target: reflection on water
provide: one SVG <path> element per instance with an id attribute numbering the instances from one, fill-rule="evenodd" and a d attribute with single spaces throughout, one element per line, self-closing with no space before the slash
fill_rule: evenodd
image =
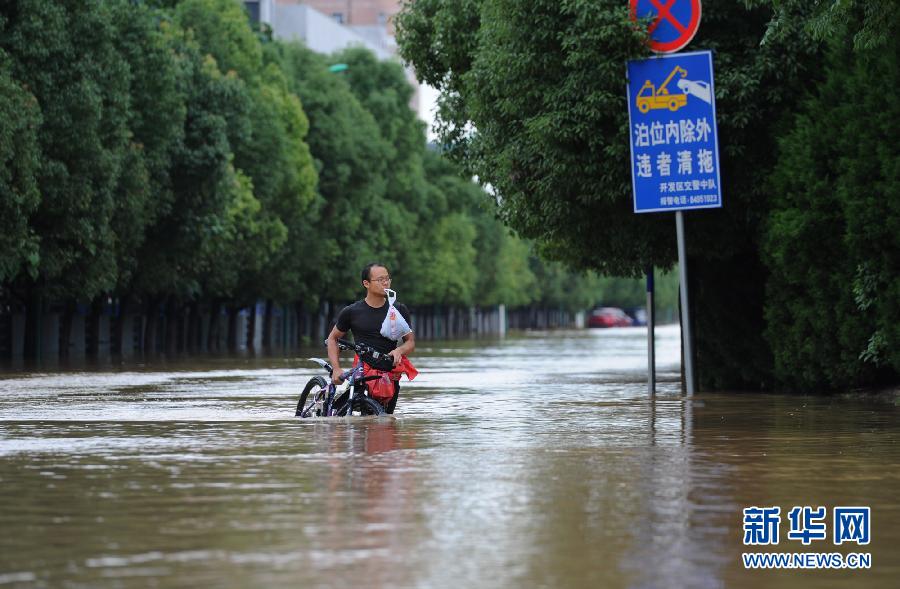
<path id="1" fill-rule="evenodd" d="M 678 330 L 663 327 L 658 333 L 659 390 L 654 400 L 646 395 L 645 332 L 638 329 L 532 333 L 500 341 L 443 343 L 416 353 L 421 376 L 403 387 L 396 417 L 300 421 L 292 417 L 299 389 L 316 370 L 304 359 L 233 360 L 119 371 L 10 375 L 0 385 L 0 586 L 229 587 L 311 586 L 326 587 L 758 587 L 894 587 L 900 572 L 900 540 L 898 408 L 892 401 L 707 392 L 687 401 L 678 394 Z M 871 505 L 873 542 L 871 571 L 745 571 L 740 563 L 743 507 L 780 506 L 785 514 L 793 505 Z M 849 552 L 846 546 L 811 546 L 782 541 L 777 551 Z"/>

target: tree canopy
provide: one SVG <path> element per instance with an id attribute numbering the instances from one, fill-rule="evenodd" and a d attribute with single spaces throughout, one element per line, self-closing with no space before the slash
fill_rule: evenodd
<path id="1" fill-rule="evenodd" d="M 359 268 L 376 259 L 389 265 L 406 302 L 419 305 L 525 305 L 551 302 L 573 308 L 590 305 L 602 295 L 570 298 L 559 284 L 592 284 L 591 279 L 553 265 L 555 278 L 536 283 L 534 271 L 543 271 L 531 243 L 507 231 L 485 200 L 483 190 L 462 170 L 426 144 L 424 126 L 409 106 L 412 90 L 402 66 L 355 47 L 326 57 L 298 43 L 281 42 L 252 28 L 241 3 L 231 0 L 135 2 L 113 0 L 101 3 L 23 2 L 0 9 L 0 253 L 0 297 L 26 301 L 34 294 L 72 306 L 115 295 L 150 304 L 223 303 L 235 308 L 263 299 L 309 304 L 346 301 L 360 295 Z M 342 73 L 328 70 L 335 62 L 349 65 Z M 564 293 L 559 299 L 546 296 L 552 290 Z"/>
<path id="2" fill-rule="evenodd" d="M 773 346 L 778 376 L 798 388 L 841 387 L 874 380 L 888 368 L 900 369 L 900 356 L 895 345 L 900 339 L 900 161 L 895 137 L 900 130 L 900 108 L 872 89 L 888 87 L 900 79 L 900 45 L 894 36 L 887 45 L 855 51 L 844 41 L 853 34 L 853 19 L 839 27 L 839 32 L 829 44 L 823 82 L 806 98 L 793 128 L 780 142 L 781 157 L 772 177 L 772 212 L 766 227 L 764 249 L 771 272 L 767 302 L 768 338 Z"/>
<path id="3" fill-rule="evenodd" d="M 674 224 L 670 215 L 634 215 L 631 202 L 629 136 L 625 87 L 625 62 L 649 55 L 645 31 L 630 21 L 627 3 L 610 0 L 536 0 L 527 4 L 505 0 L 416 0 L 405 4 L 397 19 L 399 51 L 424 80 L 441 91 L 438 128 L 443 152 L 492 189 L 499 216 L 521 235 L 537 242 L 542 253 L 576 268 L 636 277 L 649 265 L 670 269 L 675 260 Z M 689 214 L 686 221 L 691 301 L 700 377 L 705 387 L 757 387 L 791 384 L 776 367 L 776 355 L 800 357 L 797 347 L 778 349 L 772 340 L 778 328 L 766 328 L 774 319 L 766 286 L 779 279 L 762 247 L 773 209 L 773 187 L 768 181 L 781 162 L 778 149 L 807 93 L 816 91 L 823 78 L 821 39 L 833 32 L 844 43 L 849 37 L 858 48 L 883 46 L 896 25 L 884 21 L 892 12 L 889 2 L 705 2 L 702 25 L 688 49 L 711 49 L 714 55 L 716 100 L 725 207 Z M 843 353 L 855 358 L 860 352 L 858 339 L 838 344 Z M 853 300 L 852 282 L 835 276 L 845 299 Z M 816 384 L 868 382 L 865 378 L 833 381 L 821 375 Z M 849 203 L 858 200 L 848 192 L 839 198 Z M 819 259 L 813 268 L 831 274 Z M 886 160 L 896 156 L 896 149 L 887 148 Z M 886 197 L 885 186 L 878 187 L 879 198 Z M 878 137 L 878 146 L 894 143 Z M 797 306 L 810 304 L 800 297 Z"/>

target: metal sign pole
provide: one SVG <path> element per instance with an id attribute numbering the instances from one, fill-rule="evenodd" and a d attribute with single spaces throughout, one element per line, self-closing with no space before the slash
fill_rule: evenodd
<path id="1" fill-rule="evenodd" d="M 681 303 L 682 342 L 684 354 L 686 389 L 688 397 L 693 396 L 695 389 L 693 374 L 693 357 L 688 296 L 686 248 L 685 244 L 683 212 L 679 209 L 676 213 L 677 242 L 679 261 L 679 272 Z"/>
<path id="2" fill-rule="evenodd" d="M 646 279 L 647 301 L 646 305 L 648 336 L 648 372 L 649 376 L 648 385 L 648 392 L 651 397 L 655 394 L 655 383 L 656 379 L 655 368 L 655 316 L 654 293 L 654 270 L 652 265 L 648 269 Z"/>
<path id="3" fill-rule="evenodd" d="M 628 61 L 626 71 L 634 213 L 645 213 L 675 211 L 679 262 L 684 390 L 689 398 L 696 392 L 687 281 L 687 266 L 683 210 L 722 207 L 722 200 L 715 104 L 715 95 L 712 53 L 708 50 L 676 54 L 692 40 L 699 26 L 701 15 L 701 0 L 670 0 L 665 6 L 653 0 L 652 7 L 638 0 L 629 0 L 632 20 L 653 19 L 649 29 L 651 50 L 661 55 L 653 58 Z M 651 364 L 651 395 L 653 390 L 652 318 L 648 334 L 648 354 Z M 651 277 L 648 272 L 648 307 L 652 304 Z"/>

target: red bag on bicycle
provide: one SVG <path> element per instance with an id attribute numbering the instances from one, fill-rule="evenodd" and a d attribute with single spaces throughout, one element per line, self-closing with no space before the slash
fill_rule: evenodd
<path id="1" fill-rule="evenodd" d="M 368 387 L 370 396 L 383 404 L 389 402 L 393 396 L 395 391 L 395 383 L 390 372 L 379 371 L 372 369 L 371 371 L 365 370 L 366 376 L 380 374 L 379 378 L 365 383 Z"/>
<path id="2" fill-rule="evenodd" d="M 399 381 L 402 375 L 405 373 L 410 380 L 414 379 L 418 372 L 409 360 L 404 355 L 402 361 L 391 371 L 384 371 L 375 369 L 365 362 L 363 364 L 363 377 L 378 375 L 379 379 L 374 379 L 366 383 L 368 387 L 370 396 L 376 400 L 384 404 L 393 398 L 395 391 L 395 383 Z M 354 360 L 354 367 L 359 361 L 358 355 Z"/>

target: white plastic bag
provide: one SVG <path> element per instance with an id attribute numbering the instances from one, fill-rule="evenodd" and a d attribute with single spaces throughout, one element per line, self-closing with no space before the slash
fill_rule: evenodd
<path id="1" fill-rule="evenodd" d="M 391 340 L 400 342 L 404 336 L 412 332 L 412 330 L 407 321 L 398 310 L 393 306 L 397 296 L 396 292 L 390 289 L 385 289 L 388 299 L 388 311 L 380 331 L 381 335 Z"/>

